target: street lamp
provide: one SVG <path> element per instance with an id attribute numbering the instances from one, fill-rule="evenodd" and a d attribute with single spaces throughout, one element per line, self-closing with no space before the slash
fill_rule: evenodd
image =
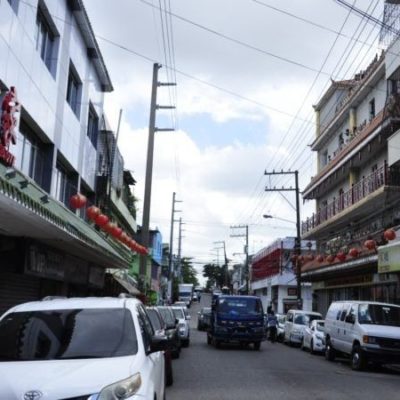
<path id="1" fill-rule="evenodd" d="M 267 219 L 272 218 L 270 219 L 275 219 L 290 223 L 297 224 L 297 222 L 293 221 L 278 217 L 267 214 L 265 214 L 264 213 L 263 218 Z"/>

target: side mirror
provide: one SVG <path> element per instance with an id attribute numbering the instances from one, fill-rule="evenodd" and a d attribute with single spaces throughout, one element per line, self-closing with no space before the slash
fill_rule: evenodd
<path id="1" fill-rule="evenodd" d="M 167 337 L 163 335 L 154 335 L 151 340 L 150 348 L 150 352 L 148 353 L 153 353 L 162 351 L 166 351 L 168 349 L 169 343 Z"/>
<path id="2" fill-rule="evenodd" d="M 345 322 L 353 324 L 355 323 L 355 316 L 351 314 L 352 315 L 347 315 L 345 318 Z"/>
<path id="3" fill-rule="evenodd" d="M 179 322 L 179 320 L 177 319 L 175 319 L 175 324 L 176 326 Z"/>

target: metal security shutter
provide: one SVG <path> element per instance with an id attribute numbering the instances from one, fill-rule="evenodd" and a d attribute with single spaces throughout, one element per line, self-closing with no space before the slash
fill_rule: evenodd
<path id="1" fill-rule="evenodd" d="M 5 271 L 0 269 L 0 315 L 15 305 L 30 301 L 38 300 L 40 292 L 40 279 L 32 276 L 11 272 Z"/>

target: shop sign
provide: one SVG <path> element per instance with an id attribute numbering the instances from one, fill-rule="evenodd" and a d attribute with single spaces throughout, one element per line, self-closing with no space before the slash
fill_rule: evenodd
<path id="1" fill-rule="evenodd" d="M 63 263 L 65 271 L 65 279 L 67 282 L 79 284 L 86 284 L 88 279 L 88 264 L 87 262 L 76 257 L 67 254 L 64 258 Z"/>
<path id="2" fill-rule="evenodd" d="M 64 280 L 65 276 L 65 271 L 63 265 L 63 254 L 53 251 L 44 251 L 43 249 L 39 249 L 36 245 L 30 245 L 27 254 L 25 265 L 25 272 L 28 274 L 35 275 L 41 277 L 57 280 Z"/>
<path id="3" fill-rule="evenodd" d="M 287 287 L 287 295 L 290 296 L 297 296 L 297 288 L 293 287 L 289 287 L 288 289 Z"/>
<path id="4" fill-rule="evenodd" d="M 356 276 L 346 277 L 334 279 L 327 281 L 325 281 L 325 288 L 334 287 L 341 287 L 339 286 L 345 287 L 355 285 L 359 285 L 371 283 L 373 282 L 373 275 L 371 274 L 367 274 L 363 275 L 360 275 Z"/>
<path id="5" fill-rule="evenodd" d="M 386 273 L 396 271 L 400 271 L 400 243 L 392 244 L 378 247 L 378 273 Z"/>

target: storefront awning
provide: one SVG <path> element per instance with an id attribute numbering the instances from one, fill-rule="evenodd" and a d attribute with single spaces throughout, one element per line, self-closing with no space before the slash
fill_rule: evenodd
<path id="1" fill-rule="evenodd" d="M 120 285 L 126 289 L 128 293 L 135 296 L 140 294 L 141 292 L 129 282 L 121 278 L 114 275 L 113 276 L 113 277 Z"/>

